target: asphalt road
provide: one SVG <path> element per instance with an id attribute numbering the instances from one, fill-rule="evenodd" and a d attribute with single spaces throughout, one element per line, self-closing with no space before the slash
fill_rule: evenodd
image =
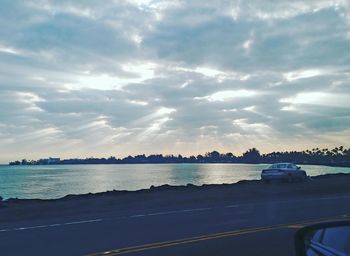
<path id="1" fill-rule="evenodd" d="M 350 194 L 328 196 L 300 197 L 284 199 L 283 198 L 245 203 L 214 203 L 198 205 L 194 208 L 170 207 L 148 210 L 147 209 L 118 212 L 111 211 L 100 215 L 86 215 L 82 218 L 69 218 L 65 217 L 52 219 L 9 222 L 0 224 L 0 255 L 7 255 L 150 255 L 154 256 L 193 255 L 294 255 L 293 235 L 296 230 L 304 225 L 315 222 L 337 219 L 350 219 Z"/>

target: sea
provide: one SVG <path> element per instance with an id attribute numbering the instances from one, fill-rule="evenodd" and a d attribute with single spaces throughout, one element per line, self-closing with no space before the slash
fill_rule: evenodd
<path id="1" fill-rule="evenodd" d="M 70 194 L 77 194 L 94 193 L 115 190 L 127 190 L 132 191 L 166 184 L 173 185 L 185 185 L 190 183 L 196 185 L 211 184 L 234 183 L 243 180 L 249 180 L 260 179 L 260 172 L 268 165 L 262 164 L 124 164 L 108 165 L 100 164 L 98 165 L 56 165 L 16 166 L 0 165 L 0 196 L 4 199 L 12 198 L 31 199 L 49 199 L 60 198 Z M 300 165 L 310 176 L 333 173 L 350 173 L 350 168 L 312 165 Z"/>

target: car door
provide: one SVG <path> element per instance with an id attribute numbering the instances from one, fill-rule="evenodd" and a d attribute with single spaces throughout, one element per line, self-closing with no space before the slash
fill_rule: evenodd
<path id="1" fill-rule="evenodd" d="M 292 164 L 287 164 L 286 168 L 288 172 L 288 175 L 293 176 L 291 177 L 295 178 L 297 177 L 297 173 L 294 168 Z"/>

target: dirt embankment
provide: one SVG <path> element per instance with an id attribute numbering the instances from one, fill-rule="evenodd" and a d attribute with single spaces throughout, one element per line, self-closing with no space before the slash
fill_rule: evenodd
<path id="1" fill-rule="evenodd" d="M 65 216 L 97 215 L 101 213 L 112 212 L 132 211 L 133 210 L 175 207 L 181 208 L 186 207 L 195 207 L 199 205 L 210 205 L 228 202 L 234 202 L 241 203 L 255 201 L 273 200 L 277 199 L 280 200 L 298 197 L 307 197 L 341 195 L 350 195 L 350 174 L 330 174 L 312 177 L 307 182 L 299 183 L 279 183 L 265 184 L 258 180 L 245 180 L 232 184 L 208 185 L 197 186 L 190 184 L 183 186 L 174 186 L 166 185 L 135 191 L 111 191 L 93 194 L 71 195 L 58 199 L 49 200 L 31 199 L 10 199 L 0 203 L 0 224 L 5 222 L 32 219 L 51 218 Z"/>

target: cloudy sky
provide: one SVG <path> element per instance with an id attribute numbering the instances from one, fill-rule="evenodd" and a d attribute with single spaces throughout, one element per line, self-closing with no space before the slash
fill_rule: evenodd
<path id="1" fill-rule="evenodd" d="M 150 0 L 108 1 L 89 0 L 83 1 L 1 0 L 0 16 L 0 163 L 23 158 L 59 157 L 118 156 L 143 153 L 180 153 L 185 155 L 201 153 L 214 149 L 238 154 L 254 146 L 262 151 L 303 149 L 315 147 L 350 146 L 350 2 L 346 0 L 270 1 L 154 1 Z"/>

